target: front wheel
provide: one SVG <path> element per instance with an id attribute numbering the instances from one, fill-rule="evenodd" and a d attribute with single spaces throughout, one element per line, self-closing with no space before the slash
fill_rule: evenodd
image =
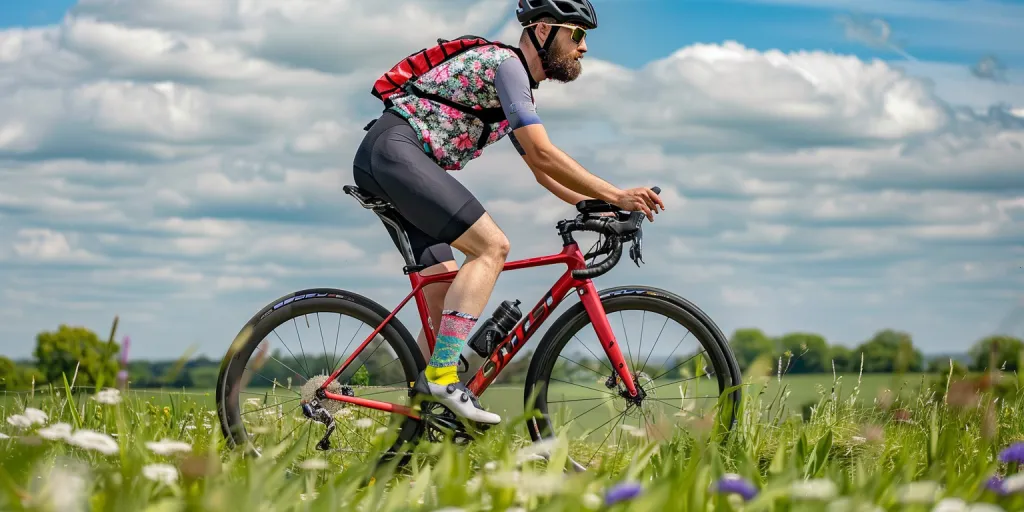
<path id="1" fill-rule="evenodd" d="M 720 397 L 727 393 L 726 407 L 714 414 L 729 428 L 734 424 L 740 397 L 739 389 L 729 390 L 742 382 L 741 372 L 725 337 L 711 319 L 692 303 L 667 291 L 649 287 L 628 286 L 598 292 L 608 319 L 637 388 L 642 390 L 640 397 L 629 397 L 625 387 L 611 366 L 582 303 L 576 304 L 557 319 L 541 342 L 527 374 L 526 407 L 531 403 L 539 414 L 527 423 L 533 441 L 553 437 L 565 430 L 571 442 L 571 454 L 577 470 L 589 468 L 597 460 L 623 448 L 631 438 L 646 437 L 671 438 L 675 427 L 708 425 Z"/>

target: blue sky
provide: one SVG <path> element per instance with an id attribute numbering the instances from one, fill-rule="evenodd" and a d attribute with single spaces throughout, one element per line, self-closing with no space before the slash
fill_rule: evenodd
<path id="1" fill-rule="evenodd" d="M 671 212 L 649 228 L 645 268 L 623 266 L 597 283 L 600 288 L 629 282 L 664 286 L 689 297 L 727 331 L 752 325 L 772 334 L 814 331 L 850 347 L 889 327 L 910 332 L 925 352 L 959 351 L 1000 326 L 1024 336 L 1024 274 L 1024 45 L 1024 3 L 983 0 L 595 0 L 601 20 L 578 84 L 542 84 L 537 103 L 554 141 L 592 171 L 622 187 L 655 182 L 665 189 Z M 434 39 L 467 33 L 516 33 L 504 0 L 397 0 L 386 16 L 369 2 L 253 0 L 243 12 L 230 0 L 90 0 L 82 3 L 47 1 L 0 3 L 0 273 L 0 294 L 12 307 L 0 310 L 0 355 L 28 357 L 36 333 L 65 321 L 104 333 L 115 313 L 139 357 L 176 357 L 190 346 L 215 359 L 252 313 L 284 293 L 311 286 L 338 286 L 370 295 L 389 308 L 402 298 L 407 284 L 384 230 L 340 193 L 362 127 L 379 109 L 368 88 L 379 73 Z M 457 177 L 478 195 L 512 240 L 513 259 L 557 251 L 553 223 L 573 212 L 537 185 L 510 145 L 498 143 Z M 550 271 L 523 271 L 520 277 L 500 280 L 487 311 L 509 297 L 531 302 L 550 285 Z M 972 75 L 971 66 L 991 54 L 1006 68 L 999 79 Z M 878 44 L 883 25 L 902 50 Z M 874 43 L 853 37 L 859 27 L 875 35 Z M 415 316 L 399 315 L 414 332 Z M 393 24 L 420 28 L 396 33 Z"/>
<path id="2" fill-rule="evenodd" d="M 76 2 L 67 0 L 45 0 L 17 1 L 6 1 L 0 8 L 0 26 L 4 27 L 21 26 L 35 26 L 56 23 L 60 21 L 64 14 Z"/>

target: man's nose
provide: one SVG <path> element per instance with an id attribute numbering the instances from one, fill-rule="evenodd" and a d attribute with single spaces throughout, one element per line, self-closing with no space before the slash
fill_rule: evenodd
<path id="1" fill-rule="evenodd" d="M 581 53 L 585 53 L 587 51 L 587 47 L 586 38 L 584 38 L 581 42 L 578 47 L 578 51 Z"/>

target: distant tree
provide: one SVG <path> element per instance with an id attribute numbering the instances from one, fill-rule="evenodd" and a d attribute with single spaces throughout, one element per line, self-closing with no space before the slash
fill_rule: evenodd
<path id="1" fill-rule="evenodd" d="M 1019 371 L 1021 359 L 1024 355 L 1024 342 L 1018 338 L 1002 335 L 995 335 L 981 339 L 973 346 L 969 352 L 971 363 L 971 369 L 978 371 L 983 371 L 990 368 L 994 362 L 994 369 L 1010 372 Z"/>
<path id="2" fill-rule="evenodd" d="M 789 368 L 789 373 L 799 374 L 816 373 L 831 371 L 831 363 L 825 363 L 830 354 L 830 350 L 826 339 L 818 334 L 797 332 L 784 334 L 779 340 L 780 349 L 792 353 L 792 361 Z"/>
<path id="3" fill-rule="evenodd" d="M 19 365 L 5 357 L 0 356 L 0 389 L 13 390 L 24 390 L 31 389 L 34 380 L 35 386 L 46 382 L 40 372 L 34 368 Z"/>
<path id="4" fill-rule="evenodd" d="M 929 360 L 927 372 L 948 376 L 950 372 L 951 360 L 949 357 L 937 357 Z M 962 376 L 968 374 L 968 367 L 959 361 L 952 360 L 952 372 L 954 376 Z"/>
<path id="5" fill-rule="evenodd" d="M 114 341 L 101 341 L 95 333 L 83 327 L 71 327 L 63 324 L 55 331 L 43 331 L 36 336 L 36 347 L 33 354 L 36 359 L 36 366 L 42 375 L 51 383 L 62 383 L 65 374 L 69 382 L 74 378 L 76 385 L 89 386 L 95 385 L 102 380 L 107 385 L 114 385 L 119 366 L 116 358 L 121 347 Z"/>
<path id="6" fill-rule="evenodd" d="M 854 372 L 859 371 L 860 367 L 859 355 L 855 356 L 854 352 L 849 348 L 842 345 L 834 345 L 829 348 L 829 357 L 830 361 L 826 361 L 827 366 L 826 371 L 831 370 L 831 365 L 834 364 L 836 372 Z"/>
<path id="7" fill-rule="evenodd" d="M 924 355 L 914 347 L 911 336 L 907 333 L 890 329 L 885 329 L 876 333 L 872 338 L 855 349 L 855 357 L 859 357 L 863 352 L 864 360 L 864 372 L 885 373 L 900 371 L 910 371 L 915 372 L 924 370 Z"/>
<path id="8" fill-rule="evenodd" d="M 744 328 L 735 330 L 729 341 L 731 347 L 741 369 L 744 371 L 759 357 L 766 355 L 773 358 L 775 355 L 775 345 L 772 339 L 763 333 L 760 329 L 752 328 Z"/>

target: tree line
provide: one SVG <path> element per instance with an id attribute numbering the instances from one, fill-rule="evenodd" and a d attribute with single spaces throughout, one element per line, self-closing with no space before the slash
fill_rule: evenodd
<path id="1" fill-rule="evenodd" d="M 927 358 L 915 347 L 910 333 L 890 329 L 880 330 L 869 339 L 853 348 L 843 345 L 829 344 L 825 337 L 815 333 L 795 332 L 772 337 L 755 328 L 742 328 L 735 331 L 728 341 L 740 365 L 744 371 L 759 357 L 769 354 L 782 368 L 782 373 L 845 373 L 862 371 L 867 373 L 920 372 L 946 373 L 951 370 L 951 357 L 945 356 Z M 952 359 L 953 371 L 958 373 L 979 372 L 991 368 L 1012 372 L 1021 367 L 1024 356 L 1024 340 L 1004 335 L 993 335 L 978 340 L 961 359 Z"/>
<path id="2" fill-rule="evenodd" d="M 43 331 L 37 335 L 32 361 L 15 362 L 0 355 L 0 389 L 23 390 L 51 384 L 62 388 L 65 379 L 81 387 L 104 387 L 127 383 L 134 388 L 213 388 L 221 361 L 202 357 L 163 361 L 133 360 L 122 366 L 119 360 L 121 345 L 114 340 L 117 318 L 106 341 L 84 327 L 61 325 L 54 331 Z M 919 372 L 950 373 L 950 357 L 925 358 L 908 333 L 890 329 L 881 330 L 856 347 L 828 343 L 825 337 L 815 333 L 795 332 L 773 337 L 756 328 L 741 328 L 732 333 L 729 342 L 742 370 L 746 371 L 756 359 L 771 356 L 774 371 L 790 374 L 864 372 L 869 373 Z M 978 340 L 960 360 L 954 360 L 952 371 L 960 374 L 992 368 L 1013 373 L 1024 365 L 1024 340 L 1010 336 L 994 335 Z M 295 375 L 285 367 L 302 368 L 311 375 L 334 368 L 339 361 L 328 361 L 326 357 L 299 359 L 276 350 L 268 355 L 284 365 L 268 365 L 260 371 L 259 378 L 268 382 L 286 383 Z M 397 383 L 405 381 L 400 365 L 392 364 L 382 353 L 369 351 L 367 359 L 352 367 L 353 375 L 341 378 L 361 379 L 360 369 L 380 367 L 382 373 L 374 378 L 385 380 L 392 379 Z M 525 350 L 500 373 L 497 383 L 518 383 L 524 380 L 531 353 Z M 581 360 L 573 361 L 600 370 L 602 362 Z M 480 360 L 473 354 L 470 359 L 474 369 Z M 664 361 L 667 369 L 676 361 Z"/>

